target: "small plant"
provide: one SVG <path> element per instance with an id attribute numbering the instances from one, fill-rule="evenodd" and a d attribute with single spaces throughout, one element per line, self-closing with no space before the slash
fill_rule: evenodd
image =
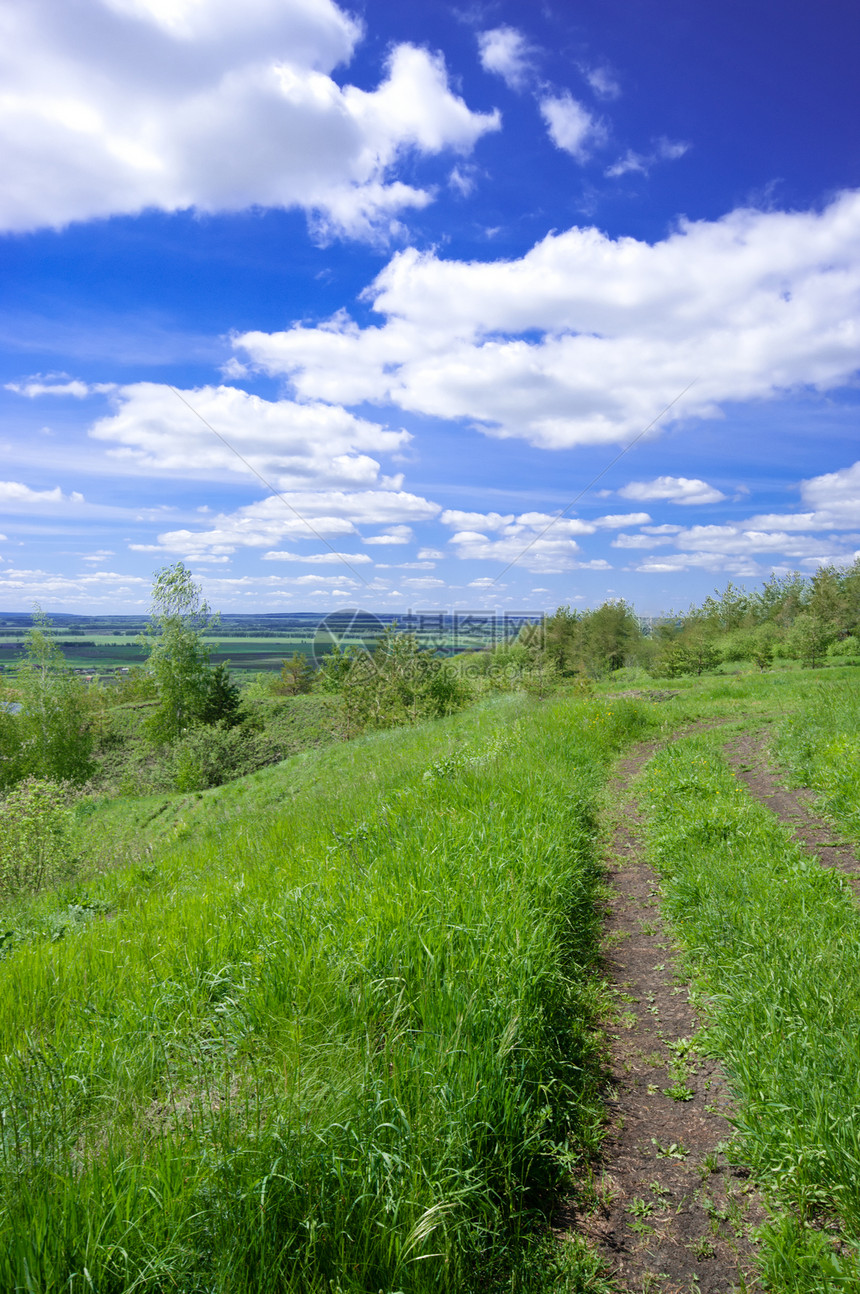
<path id="1" fill-rule="evenodd" d="M 657 1158 L 670 1158 L 682 1161 L 686 1159 L 690 1152 L 681 1142 L 673 1142 L 665 1146 L 661 1145 L 656 1138 L 651 1138 L 652 1143 L 655 1147 Z"/>
<path id="2" fill-rule="evenodd" d="M 663 1089 L 663 1094 L 678 1102 L 685 1102 L 693 1099 L 695 1093 L 685 1084 L 676 1082 L 670 1086 Z"/>
<path id="3" fill-rule="evenodd" d="M 70 854 L 69 842 L 70 814 L 67 805 L 67 790 L 63 785 L 43 779 L 30 778 L 21 783 L 0 800 L 0 896 L 12 898 L 44 888 L 69 870 Z"/>

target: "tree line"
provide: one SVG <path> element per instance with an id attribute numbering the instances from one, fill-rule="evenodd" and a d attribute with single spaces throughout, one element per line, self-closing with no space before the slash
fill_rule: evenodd
<path id="1" fill-rule="evenodd" d="M 778 658 L 797 660 L 805 667 L 818 668 L 829 658 L 860 659 L 860 557 L 849 566 L 824 565 L 808 578 L 797 572 L 772 576 L 753 592 L 732 583 L 682 613 L 669 613 L 645 632 L 632 606 L 622 600 L 608 602 L 594 610 L 576 611 L 565 605 L 536 625 L 527 626 L 502 652 L 519 657 L 532 674 L 541 666 L 558 678 L 595 678 L 627 666 L 639 666 L 658 679 L 707 673 L 726 662 L 746 662 L 764 671 Z"/>
<path id="2" fill-rule="evenodd" d="M 179 790 L 203 789 L 282 757 L 280 746 L 263 731 L 268 719 L 260 697 L 316 695 L 335 704 L 341 736 L 450 714 L 489 690 L 524 689 L 540 697 L 560 684 L 588 686 L 591 680 L 632 665 L 659 679 L 702 674 L 729 662 L 745 662 L 764 671 L 782 656 L 818 668 L 830 658 L 860 658 L 860 558 L 848 567 L 822 566 L 810 578 L 795 573 L 771 577 L 753 592 L 732 584 L 682 613 L 666 615 L 645 632 L 632 606 L 620 599 L 583 612 L 563 606 L 494 649 L 444 658 L 421 646 L 416 636 L 389 626 L 369 648 L 335 646 L 317 669 L 298 651 L 284 661 L 279 675 L 241 692 L 225 663 L 212 667 L 206 640 L 219 623 L 184 564 L 164 567 L 154 575 L 149 623 L 141 638 L 147 653 L 146 665 L 132 669 L 117 688 L 88 687 L 69 669 L 44 617 L 38 612 L 27 636 L 25 658 L 10 677 L 16 708 L 0 704 L 0 791 L 32 777 L 83 785 L 94 775 L 96 749 L 113 739 L 105 712 L 123 702 L 143 703 L 140 733 L 169 770 L 168 784 Z"/>

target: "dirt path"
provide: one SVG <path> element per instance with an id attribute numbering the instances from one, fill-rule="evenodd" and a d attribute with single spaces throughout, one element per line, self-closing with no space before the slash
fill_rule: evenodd
<path id="1" fill-rule="evenodd" d="M 794 833 L 811 855 L 817 857 L 822 866 L 839 869 L 847 874 L 856 894 L 860 895 L 860 861 L 851 846 L 840 840 L 838 830 L 813 813 L 814 793 L 806 788 L 788 788 L 782 783 L 779 773 L 769 756 L 766 731 L 752 730 L 743 733 L 726 744 L 725 751 L 732 766 L 754 797 L 766 805 L 778 818 L 791 826 Z"/>
<path id="2" fill-rule="evenodd" d="M 686 1043 L 699 1026 L 659 911 L 659 881 L 645 858 L 641 842 L 641 819 L 629 786 L 654 749 L 644 747 L 620 763 L 610 792 L 617 807 L 608 860 L 608 896 L 605 948 L 606 973 L 618 1007 L 609 1026 L 611 1088 L 608 1101 L 610 1123 L 596 1199 L 591 1208 L 558 1220 L 588 1235 L 604 1257 L 622 1292 L 663 1294 L 714 1294 L 737 1290 L 745 1278 L 747 1292 L 758 1288 L 751 1274 L 753 1251 L 747 1236 L 749 1227 L 763 1218 L 743 1168 L 729 1163 L 720 1146 L 731 1138 L 731 1127 L 721 1111 L 728 1110 L 728 1096 L 717 1064 L 692 1052 Z"/>

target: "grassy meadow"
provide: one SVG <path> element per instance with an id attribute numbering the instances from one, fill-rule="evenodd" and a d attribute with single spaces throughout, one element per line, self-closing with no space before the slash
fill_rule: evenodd
<path id="1" fill-rule="evenodd" d="M 610 1292 L 597 1258 L 583 1240 L 555 1241 L 547 1223 L 561 1193 L 585 1204 L 605 1128 L 600 901 L 607 783 L 618 755 L 642 738 L 655 744 L 640 785 L 650 850 L 706 1022 L 697 1043 L 721 1058 L 738 1106 L 733 1152 L 763 1190 L 772 1217 L 761 1238 L 762 1284 L 773 1292 L 860 1289 L 860 1056 L 860 912 L 844 881 L 807 858 L 770 812 L 737 784 L 721 752 L 729 734 L 764 725 L 787 776 L 817 788 L 821 809 L 858 838 L 858 669 L 838 667 L 679 678 L 658 686 L 640 670 L 619 671 L 588 694 L 560 691 L 547 699 L 502 692 L 447 718 L 327 742 L 208 791 L 84 795 L 72 810 L 77 869 L 57 886 L 0 908 L 0 1289 L 10 1291 L 365 1294 Z M 298 713 L 321 699 L 294 697 Z"/>
<path id="2" fill-rule="evenodd" d="M 208 793 L 209 812 L 143 847 L 136 858 L 57 896 L 42 895 L 0 966 L 0 1102 L 3 1112 L 0 1287 L 11 1290 L 404 1291 L 530 1287 L 529 1263 L 545 1240 L 545 1213 L 564 1175 L 594 1151 L 600 1136 L 599 1057 L 593 1026 L 598 1005 L 595 835 L 599 794 L 617 751 L 649 726 L 648 706 L 561 701 L 536 710 L 513 697 L 451 719 L 360 739 L 260 774 L 243 813 L 231 787 Z M 50 904 L 76 907 L 88 916 L 50 937 Z M 569 1280 L 586 1281 L 594 1260 L 578 1251 L 565 1257 Z M 556 1260 L 538 1262 L 541 1282 Z"/>

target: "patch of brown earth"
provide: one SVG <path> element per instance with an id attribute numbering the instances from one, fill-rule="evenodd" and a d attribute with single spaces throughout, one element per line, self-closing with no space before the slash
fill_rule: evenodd
<path id="1" fill-rule="evenodd" d="M 728 1095 L 718 1064 L 696 1053 L 689 1041 L 699 1026 L 669 933 L 661 918 L 659 880 L 645 858 L 641 838 L 641 816 L 628 787 L 652 752 L 647 748 L 621 762 L 612 791 L 618 807 L 608 858 L 608 891 L 605 949 L 606 972 L 617 1006 L 609 1025 L 611 1089 L 608 1094 L 610 1128 L 603 1150 L 602 1172 L 591 1208 L 572 1209 L 564 1222 L 588 1236 L 602 1254 L 621 1291 L 660 1294 L 718 1294 L 759 1288 L 752 1273 L 754 1250 L 749 1238 L 750 1226 L 763 1220 L 763 1212 L 744 1169 L 725 1154 L 732 1135 Z"/>
<path id="2" fill-rule="evenodd" d="M 782 821 L 786 822 L 807 851 L 825 867 L 835 868 L 846 873 L 856 893 L 860 895 L 860 861 L 850 845 L 840 839 L 838 830 L 813 813 L 814 793 L 808 788 L 789 788 L 785 786 L 778 771 L 769 754 L 766 732 L 760 729 L 744 732 L 726 744 L 725 750 L 732 767 L 754 797 L 763 803 Z"/>

